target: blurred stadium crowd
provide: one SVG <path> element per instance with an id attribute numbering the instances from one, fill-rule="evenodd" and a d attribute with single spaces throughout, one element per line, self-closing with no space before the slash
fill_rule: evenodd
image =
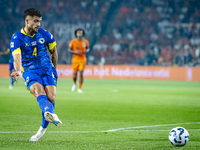
<path id="1" fill-rule="evenodd" d="M 200 66 L 200 5 L 199 0 L 106 0 L 40 0 L 29 1 L 27 0 L 15 0 L 1 4 L 2 10 L 0 17 L 0 34 L 1 38 L 0 43 L 0 51 L 5 51 L 9 43 L 12 33 L 15 32 L 25 25 L 22 17 L 23 11 L 31 6 L 40 10 L 43 15 L 42 27 L 48 29 L 56 22 L 69 23 L 73 24 L 79 22 L 95 24 L 100 21 L 101 25 L 101 31 L 91 44 L 91 51 L 88 55 L 88 64 L 119 64 L 142 65 L 176 66 Z M 5 63 L 7 58 L 0 56 L 0 62 Z M 65 44 L 67 52 L 67 43 L 66 46 Z"/>

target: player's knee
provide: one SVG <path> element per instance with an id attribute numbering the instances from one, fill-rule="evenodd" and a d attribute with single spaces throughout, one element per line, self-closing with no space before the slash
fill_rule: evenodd
<path id="1" fill-rule="evenodd" d="M 73 78 L 76 78 L 77 77 L 77 73 L 74 73 L 73 76 Z"/>
<path id="2" fill-rule="evenodd" d="M 83 71 L 80 71 L 80 76 L 83 77 Z"/>
<path id="3" fill-rule="evenodd" d="M 34 93 L 36 97 L 40 96 L 41 95 L 45 95 L 44 89 L 40 88 L 35 88 L 35 89 Z"/>
<path id="4" fill-rule="evenodd" d="M 30 86 L 30 91 L 36 98 L 41 95 L 46 95 L 46 94 L 43 88 L 41 87 L 43 86 L 39 86 L 36 84 L 32 84 L 34 85 Z"/>

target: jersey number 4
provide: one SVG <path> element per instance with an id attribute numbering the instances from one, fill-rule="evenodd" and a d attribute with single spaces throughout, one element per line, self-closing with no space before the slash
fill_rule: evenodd
<path id="1" fill-rule="evenodd" d="M 37 51 L 36 47 L 35 47 L 32 55 L 37 56 Z"/>

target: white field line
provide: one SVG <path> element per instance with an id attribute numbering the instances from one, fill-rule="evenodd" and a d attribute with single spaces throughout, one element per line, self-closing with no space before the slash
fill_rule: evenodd
<path id="1" fill-rule="evenodd" d="M 123 128 L 113 129 L 101 131 L 46 131 L 49 133 L 84 133 L 99 132 L 114 132 L 122 130 L 126 132 L 141 131 L 171 131 L 169 130 L 128 130 L 131 129 L 136 129 L 149 128 L 158 127 L 173 126 L 183 125 L 190 124 L 200 124 L 200 122 L 189 122 L 187 123 L 168 124 L 159 125 L 145 126 L 141 126 L 131 127 Z M 38 131 L 0 131 L 0 134 L 18 133 L 34 133 Z M 190 131 L 200 131 L 200 129 L 187 129 Z"/>
<path id="2" fill-rule="evenodd" d="M 170 132 L 170 130 L 124 130 L 122 131 L 129 132 L 134 132 L 139 131 L 140 132 L 145 131 L 143 132 L 150 131 L 155 132 L 162 131 L 166 131 Z M 186 129 L 189 131 L 200 131 L 200 129 Z"/>
<path id="3" fill-rule="evenodd" d="M 159 125 L 145 126 L 131 127 L 123 128 L 113 129 L 105 131 L 106 132 L 113 132 L 121 130 L 134 129 L 141 128 L 145 128 L 158 127 L 167 126 L 171 126 L 175 125 L 173 126 L 178 125 L 191 124 L 200 124 L 200 122 L 187 122 L 189 123 L 184 123 L 170 124 Z"/>

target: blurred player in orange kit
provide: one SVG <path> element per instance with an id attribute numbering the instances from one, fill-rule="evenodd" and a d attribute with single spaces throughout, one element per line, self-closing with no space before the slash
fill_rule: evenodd
<path id="1" fill-rule="evenodd" d="M 70 42 L 69 46 L 68 51 L 73 54 L 72 61 L 73 75 L 73 79 L 74 83 L 71 90 L 74 91 L 76 89 L 77 83 L 77 73 L 79 70 L 80 77 L 78 87 L 78 93 L 83 93 L 83 91 L 81 90 L 83 82 L 83 72 L 85 68 L 86 62 L 86 53 L 89 52 L 89 42 L 85 39 L 83 39 L 83 38 L 85 34 L 84 30 L 79 28 L 75 30 L 75 34 L 76 38 L 70 41 Z"/>

